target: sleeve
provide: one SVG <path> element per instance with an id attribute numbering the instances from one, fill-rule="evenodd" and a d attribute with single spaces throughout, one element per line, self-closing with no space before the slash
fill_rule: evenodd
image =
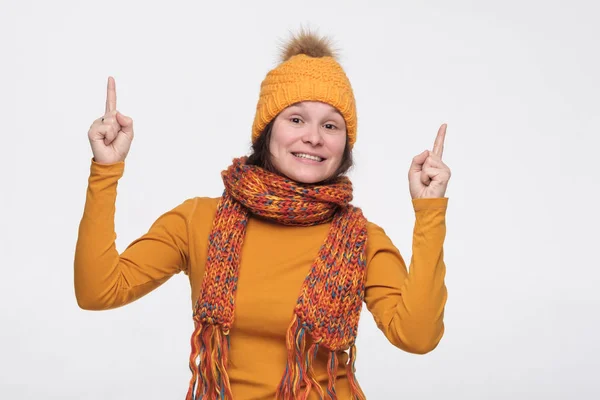
<path id="1" fill-rule="evenodd" d="M 82 309 L 91 310 L 103 310 L 120 307 L 136 300 L 147 294 L 181 271 L 187 274 L 188 262 L 188 222 L 196 204 L 193 199 L 189 199 L 159 217 L 144 235 L 133 241 L 120 255 L 117 250 L 115 243 L 116 238 L 114 221 L 117 184 L 124 171 L 124 162 L 112 164 L 99 164 L 92 160 L 84 210 L 79 227 L 74 259 L 74 285 L 77 302 Z"/>
<path id="2" fill-rule="evenodd" d="M 381 227 L 369 222 L 367 253 L 367 273 L 365 293 L 365 302 L 377 325 L 391 343 L 397 347 L 411 353 L 424 354 L 433 350 L 439 344 L 444 332 L 443 316 L 447 297 L 447 290 L 445 284 L 445 264 L 443 258 L 443 246 L 446 233 L 445 219 L 448 198 L 414 199 L 415 223 L 413 232 L 412 255 L 408 271 L 402 256 Z"/>

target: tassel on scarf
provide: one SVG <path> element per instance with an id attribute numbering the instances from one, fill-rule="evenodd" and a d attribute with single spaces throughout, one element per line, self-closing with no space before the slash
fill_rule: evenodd
<path id="1" fill-rule="evenodd" d="M 200 322 L 196 322 L 196 328 L 191 340 L 192 352 L 190 359 L 190 366 L 192 377 L 187 395 L 185 400 L 233 400 L 230 384 L 226 369 L 228 364 L 229 344 L 229 334 L 221 331 L 218 326 L 212 325 L 203 326 Z M 288 351 L 288 358 L 285 373 L 277 389 L 276 400 L 283 400 L 296 399 L 307 400 L 313 389 L 317 391 L 320 399 L 325 399 L 325 394 L 315 376 L 313 364 L 318 352 L 320 343 L 315 341 L 306 352 L 307 329 L 294 313 L 294 317 L 287 331 L 286 344 Z M 353 344 L 349 350 L 349 357 L 346 370 L 353 400 L 367 400 L 356 379 L 355 372 L 356 348 Z M 336 351 L 330 351 L 327 366 L 328 378 L 327 395 L 328 399 L 337 400 L 335 385 L 337 375 L 339 359 Z M 303 382 L 306 387 L 301 395 Z"/>
<path id="2" fill-rule="evenodd" d="M 200 399 L 213 400 L 233 400 L 233 396 L 227 371 L 229 352 L 229 332 L 224 332 L 216 325 L 203 325 L 199 322 L 195 320 L 196 328 L 192 336 L 191 343 L 192 349 L 189 366 L 192 373 L 192 377 L 190 382 L 186 400 L 196 400 Z"/>
<path id="3" fill-rule="evenodd" d="M 366 400 L 366 397 L 357 381 L 355 374 L 356 348 L 354 344 L 349 348 L 349 359 L 346 365 L 347 376 L 351 389 L 352 396 L 353 400 Z"/>
<path id="4" fill-rule="evenodd" d="M 352 400 L 366 400 L 366 397 L 358 383 L 355 374 L 356 347 L 353 343 L 349 350 L 349 358 L 346 367 L 347 378 L 350 385 Z M 331 351 L 329 355 L 328 366 L 327 368 L 328 372 L 329 382 L 327 392 L 331 400 L 337 400 L 337 394 L 335 388 L 335 384 L 338 368 L 338 359 L 337 352 Z"/>
<path id="5" fill-rule="evenodd" d="M 313 365 L 315 359 L 319 348 L 319 343 L 313 343 L 308 351 L 307 356 L 307 371 L 309 382 L 307 382 L 305 395 L 302 400 L 307 400 L 313 386 L 319 394 L 319 398 L 322 399 L 324 398 L 324 394 L 323 390 L 317 380 L 314 372 Z"/>
<path id="6" fill-rule="evenodd" d="M 329 396 L 332 400 L 337 400 L 337 396 L 335 388 L 335 382 L 337 374 L 338 364 L 338 360 L 336 351 L 330 351 L 327 365 L 328 377 L 329 378 L 328 383 L 327 392 Z"/>
<path id="7" fill-rule="evenodd" d="M 319 393 L 321 400 L 324 396 L 323 391 L 316 379 L 313 367 L 313 363 L 319 348 L 319 343 L 314 342 L 306 352 L 306 343 L 308 332 L 305 326 L 301 324 L 295 313 L 293 319 L 288 329 L 286 337 L 286 345 L 288 352 L 288 356 L 286 368 L 284 375 L 276 391 L 276 400 L 282 400 L 295 399 L 299 398 L 303 400 L 307 399 L 313 388 Z M 304 393 L 300 396 L 302 382 L 305 386 Z"/>
<path id="8" fill-rule="evenodd" d="M 318 352 L 320 342 L 314 342 L 306 352 L 305 349 L 308 331 L 299 320 L 296 314 L 288 329 L 286 337 L 286 345 L 288 352 L 286 370 L 276 392 L 276 400 L 283 400 L 296 399 L 307 400 L 312 390 L 316 390 L 320 399 L 325 399 L 325 393 L 316 378 L 314 371 L 313 364 Z M 353 344 L 349 350 L 349 358 L 346 367 L 347 378 L 350 385 L 353 400 L 367 400 L 355 376 L 356 348 Z M 336 351 L 330 351 L 327 366 L 328 377 L 327 398 L 333 400 L 337 400 L 335 385 L 338 370 L 339 358 Z M 303 382 L 305 386 L 304 392 L 300 395 Z"/>

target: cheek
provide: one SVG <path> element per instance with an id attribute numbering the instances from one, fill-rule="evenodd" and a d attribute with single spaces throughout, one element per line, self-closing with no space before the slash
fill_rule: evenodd
<path id="1" fill-rule="evenodd" d="M 343 156 L 346 144 L 346 137 L 341 135 L 338 137 L 332 137 L 332 139 L 329 145 L 332 152 L 336 158 L 341 159 Z"/>
<path id="2" fill-rule="evenodd" d="M 271 154 L 277 155 L 278 154 L 278 150 L 282 145 L 282 137 L 280 129 L 279 129 L 275 126 L 274 125 L 271 135 L 269 143 L 269 147 Z"/>
<path id="3" fill-rule="evenodd" d="M 278 149 L 284 148 L 289 145 L 291 136 L 290 132 L 287 132 L 284 125 L 279 123 L 280 122 L 276 120 L 272 130 L 271 135 L 269 146 L 273 152 L 278 151 Z"/>

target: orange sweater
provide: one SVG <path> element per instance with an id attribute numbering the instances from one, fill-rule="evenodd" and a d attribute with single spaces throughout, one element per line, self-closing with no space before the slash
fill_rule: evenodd
<path id="1" fill-rule="evenodd" d="M 75 293 L 80 307 L 87 310 L 105 310 L 125 305 L 145 295 L 182 270 L 190 279 L 192 307 L 199 295 L 207 253 L 208 237 L 219 198 L 195 197 L 187 200 L 159 217 L 146 234 L 135 240 L 119 255 L 115 245 L 114 215 L 118 181 L 124 171 L 124 162 L 107 165 L 98 164 L 92 160 L 84 211 L 80 224 L 74 264 Z M 229 374 L 235 400 L 272 399 L 286 364 L 285 334 L 303 281 L 328 231 L 329 224 L 306 227 L 290 227 L 250 218 L 242 251 L 234 324 L 231 330 L 231 345 Z M 444 279 L 443 243 L 445 238 L 445 215 L 448 198 L 412 200 L 416 218 L 413 235 L 412 257 L 409 272 L 402 257 L 381 227 L 368 223 L 367 270 L 365 302 L 380 329 L 394 346 L 412 353 L 427 353 L 437 346 L 444 332 L 443 315 L 447 295 Z M 319 352 L 313 365 L 323 388 L 327 387 L 326 352 Z M 340 365 L 336 387 L 339 398 L 349 398 L 349 388 L 344 368 Z M 344 365 L 348 358 L 346 353 L 340 353 L 339 362 Z M 181 384 L 187 386 L 188 381 L 186 376 Z"/>

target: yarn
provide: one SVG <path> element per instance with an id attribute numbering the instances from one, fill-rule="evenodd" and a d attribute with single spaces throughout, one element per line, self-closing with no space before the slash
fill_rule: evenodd
<path id="1" fill-rule="evenodd" d="M 331 222 L 328 233 L 303 283 L 294 310 L 290 310 L 291 322 L 286 333 L 287 363 L 275 396 L 279 400 L 306 399 L 313 389 L 323 397 L 335 398 L 335 382 L 338 364 L 338 352 L 349 350 L 349 356 L 346 371 L 354 399 L 366 399 L 355 377 L 356 339 L 359 319 L 364 297 L 366 270 L 366 221 L 360 209 L 351 205 L 352 185 L 349 179 L 343 176 L 326 185 L 299 183 L 256 166 L 246 164 L 247 157 L 236 158 L 222 174 L 225 190 L 219 202 L 209 237 L 209 249 L 200 294 L 195 304 L 193 316 L 195 328 L 191 338 L 191 351 L 189 363 L 192 374 L 186 399 L 233 400 L 227 369 L 230 346 L 230 330 L 233 323 L 242 245 L 248 220 L 252 215 L 286 225 L 307 226 Z M 325 391 L 319 386 L 312 367 L 319 348 L 326 348 L 329 352 L 328 372 L 329 382 Z M 306 350 L 307 334 L 312 338 L 312 345 Z"/>

